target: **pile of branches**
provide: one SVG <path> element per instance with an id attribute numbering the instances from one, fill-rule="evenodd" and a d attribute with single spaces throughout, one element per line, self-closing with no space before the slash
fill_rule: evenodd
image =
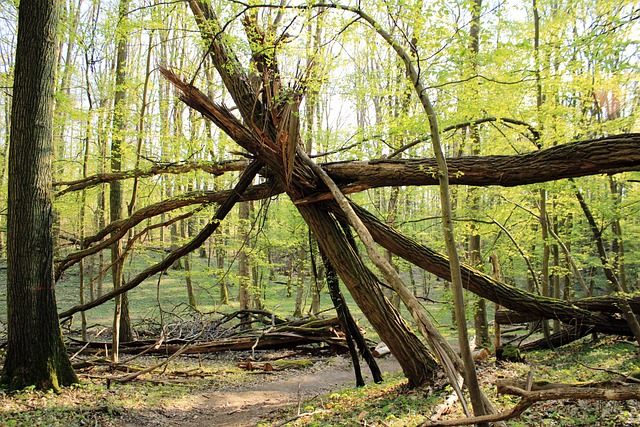
<path id="1" fill-rule="evenodd" d="M 302 346 L 326 347 L 335 352 L 346 352 L 348 348 L 337 317 L 323 318 L 307 318 L 286 320 L 264 310 L 240 310 L 223 316 L 217 319 L 208 319 L 204 318 L 166 324 L 156 328 L 147 328 L 143 334 L 148 337 L 155 335 L 155 337 L 120 343 L 120 353 L 165 354 L 195 354 L 214 353 L 226 351 L 248 351 L 272 349 L 290 349 Z M 103 339 L 97 340 L 82 340 L 71 338 L 72 346 L 81 346 L 83 351 L 101 351 L 112 344 Z"/>

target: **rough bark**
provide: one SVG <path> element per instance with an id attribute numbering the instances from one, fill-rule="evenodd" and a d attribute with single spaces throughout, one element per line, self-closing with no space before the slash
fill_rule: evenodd
<path id="1" fill-rule="evenodd" d="M 28 386 L 34 386 L 39 389 L 56 389 L 78 381 L 65 350 L 57 315 L 53 274 L 52 200 L 52 173 L 51 168 L 53 104 L 59 7 L 58 2 L 50 0 L 34 0 L 20 2 L 18 33 L 14 79 L 9 158 L 7 238 L 7 311 L 8 331 L 7 354 L 0 381 L 10 389 L 21 389 Z"/>
<path id="2" fill-rule="evenodd" d="M 241 310 L 246 310 L 251 308 L 251 294 L 250 290 L 251 280 L 251 269 L 249 263 L 249 249 L 250 209 L 249 202 L 243 202 L 238 205 L 238 218 L 239 222 L 238 233 L 238 237 L 240 248 L 237 256 L 238 260 L 238 299 Z"/>
<path id="3" fill-rule="evenodd" d="M 447 159 L 450 184 L 460 185 L 483 186 L 493 185 L 510 187 L 570 178 L 600 174 L 612 174 L 625 171 L 640 170 L 640 134 L 632 133 L 579 141 L 518 155 L 468 156 Z M 323 164 L 323 167 L 338 185 L 347 185 L 357 191 L 384 186 L 437 185 L 436 164 L 435 159 L 383 159 L 364 161 L 349 161 Z M 343 192 L 350 193 L 348 189 L 343 188 Z"/>
<path id="4" fill-rule="evenodd" d="M 381 338 L 389 347 L 401 365 L 408 379 L 411 386 L 417 386 L 431 380 L 433 376 L 436 363 L 425 346 L 411 330 L 406 323 L 384 295 L 380 283 L 374 274 L 364 265 L 362 261 L 354 251 L 336 222 L 325 209 L 314 206 L 299 206 L 298 209 L 316 236 L 323 236 L 318 238 L 318 242 L 349 290 L 354 299 Z"/>

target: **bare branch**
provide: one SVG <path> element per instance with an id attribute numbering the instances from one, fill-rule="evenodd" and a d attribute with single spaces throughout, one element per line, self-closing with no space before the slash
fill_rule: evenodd
<path id="1" fill-rule="evenodd" d="M 76 191 L 93 187 L 102 183 L 109 183 L 114 181 L 132 178 L 141 178 L 164 174 L 180 174 L 192 171 L 199 170 L 218 176 L 227 172 L 244 170 L 249 162 L 245 160 L 230 160 L 217 163 L 215 162 L 193 162 L 178 164 L 157 164 L 148 169 L 136 169 L 128 171 L 109 173 L 96 174 L 81 179 L 69 181 L 62 181 L 54 183 L 54 187 L 66 186 L 68 187 L 57 192 L 54 197 L 59 197 L 70 192 Z"/>

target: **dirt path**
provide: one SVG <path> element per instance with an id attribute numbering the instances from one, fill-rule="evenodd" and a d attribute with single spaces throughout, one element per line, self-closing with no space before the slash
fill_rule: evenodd
<path id="1" fill-rule="evenodd" d="M 183 398 L 160 410 L 133 414 L 125 417 L 124 427 L 142 427 L 158 425 L 165 426 L 212 427 L 234 427 L 255 426 L 260 419 L 288 405 L 296 404 L 300 401 L 355 384 L 353 369 L 347 360 L 340 359 L 328 365 L 322 363 L 307 371 L 291 371 L 274 374 L 255 374 L 255 382 L 240 389 L 207 391 Z M 382 372 L 396 372 L 400 370 L 400 366 L 394 358 L 378 360 Z M 366 366 L 362 368 L 367 382 L 371 382 L 371 376 Z"/>

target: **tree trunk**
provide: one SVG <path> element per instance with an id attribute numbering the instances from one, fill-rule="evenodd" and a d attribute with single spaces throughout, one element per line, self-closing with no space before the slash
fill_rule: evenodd
<path id="1" fill-rule="evenodd" d="M 219 228 L 214 235 L 215 247 L 215 252 L 217 275 L 219 283 L 220 299 L 220 304 L 227 305 L 229 304 L 229 297 L 226 277 L 227 275 L 225 271 L 225 261 L 224 238 Z"/>
<path id="2" fill-rule="evenodd" d="M 116 56 L 116 89 L 114 98 L 113 131 L 111 146 L 111 172 L 122 171 L 122 165 L 124 134 L 126 127 L 125 109 L 126 99 L 126 91 L 125 86 L 128 48 L 127 44 L 128 38 L 123 31 L 118 38 Z M 115 298 L 115 308 L 113 322 L 112 358 L 114 362 L 118 362 L 118 347 L 120 341 L 132 341 L 132 335 L 128 309 L 128 299 L 125 293 Z M 124 254 L 122 252 L 122 243 L 120 238 L 111 245 L 112 278 L 114 290 L 120 288 L 123 282 Z M 112 222 L 123 218 L 123 190 L 120 182 L 111 182 L 110 187 L 110 214 Z M 120 0 L 118 15 L 120 32 L 126 23 L 129 6 L 129 0 Z"/>
<path id="3" fill-rule="evenodd" d="M 384 295 L 378 279 L 362 262 L 358 255 L 354 252 L 336 221 L 324 210 L 315 205 L 298 206 L 299 211 L 317 238 L 320 245 L 339 275 L 342 279 L 360 308 L 380 337 L 388 346 L 399 362 L 411 386 L 418 386 L 432 379 L 437 365 L 429 351 L 416 335 L 411 331 L 406 323 Z"/>
<path id="4" fill-rule="evenodd" d="M 305 286 L 304 288 L 305 270 L 305 261 L 306 253 L 302 247 L 298 249 L 296 259 L 297 257 L 296 276 L 297 274 L 296 287 L 296 296 L 295 307 L 293 317 L 303 317 L 303 306 L 304 294 Z M 292 255 L 296 253 L 293 251 Z"/>
<path id="5" fill-rule="evenodd" d="M 31 386 L 41 389 L 58 389 L 78 381 L 65 350 L 57 315 L 53 271 L 53 259 L 51 169 L 53 102 L 55 79 L 56 43 L 59 19 L 59 2 L 48 0 L 34 0 L 20 2 L 18 33 L 14 79 L 9 158 L 7 238 L 7 310 L 8 332 L 7 353 L 0 382 L 15 390 Z"/>
<path id="6" fill-rule="evenodd" d="M 188 304 L 192 309 L 197 310 L 198 308 L 197 302 L 193 286 L 193 283 L 191 275 L 191 271 L 190 254 L 188 254 L 184 257 L 185 269 L 185 281 L 187 290 Z M 189 223 L 190 219 L 186 219 L 181 221 L 180 225 L 183 239 L 187 240 L 191 237 L 189 230 Z"/>
<path id="7" fill-rule="evenodd" d="M 248 260 L 249 232 L 250 211 L 249 202 L 243 202 L 239 204 L 238 215 L 239 222 L 238 231 L 238 243 L 240 246 L 238 254 L 238 281 L 239 291 L 238 298 L 240 306 L 239 309 L 244 310 L 251 308 L 251 295 L 250 291 L 251 281 L 250 277 L 251 273 L 250 265 Z"/>
<path id="8" fill-rule="evenodd" d="M 576 195 L 590 226 L 592 231 L 600 259 L 606 276 L 618 293 L 622 294 L 626 293 L 619 281 L 608 260 L 602 237 L 602 233 L 598 227 L 590 209 L 580 191 L 576 191 Z M 620 298 L 619 303 L 622 310 L 622 314 L 631 329 L 636 340 L 640 343 L 640 323 L 637 317 L 626 298 Z"/>

